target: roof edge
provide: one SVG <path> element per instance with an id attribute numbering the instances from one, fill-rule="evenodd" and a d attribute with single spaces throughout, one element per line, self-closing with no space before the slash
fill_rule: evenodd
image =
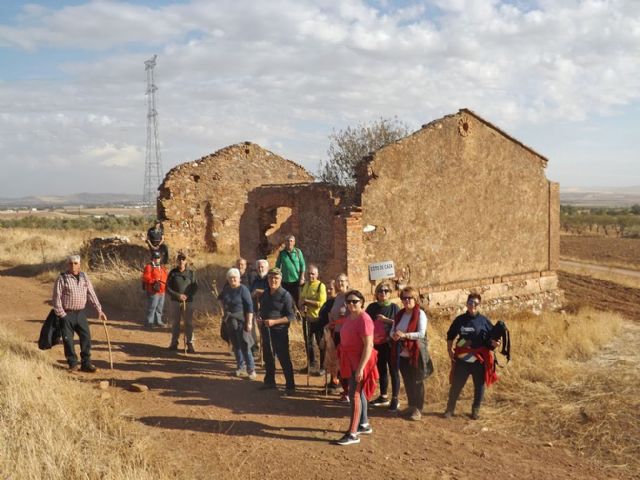
<path id="1" fill-rule="evenodd" d="M 518 140 L 514 137 L 510 135 L 492 123 L 483 118 L 479 115 L 473 111 L 467 108 L 461 108 L 457 113 L 464 113 L 468 114 L 472 116 L 486 125 L 493 129 L 497 131 L 510 140 L 516 143 L 531 153 L 537 156 L 545 162 L 545 166 L 548 162 L 548 158 L 542 155 L 530 147 Z"/>

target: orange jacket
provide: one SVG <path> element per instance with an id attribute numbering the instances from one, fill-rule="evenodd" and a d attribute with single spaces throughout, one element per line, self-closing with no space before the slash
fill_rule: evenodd
<path id="1" fill-rule="evenodd" d="M 144 288 L 146 292 L 153 294 L 164 294 L 166 289 L 166 285 L 168 273 L 165 267 L 161 265 L 156 266 L 150 263 L 145 266 L 142 278 Z M 154 284 L 159 281 L 159 288 L 155 290 Z"/>

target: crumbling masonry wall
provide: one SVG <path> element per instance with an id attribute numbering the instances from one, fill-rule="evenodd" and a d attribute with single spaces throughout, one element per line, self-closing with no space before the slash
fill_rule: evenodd
<path id="1" fill-rule="evenodd" d="M 240 222 L 240 254 L 252 262 L 260 258 L 267 258 L 272 266 L 287 234 L 293 234 L 296 238 L 296 243 L 303 251 L 306 261 L 318 265 L 322 278 L 326 280 L 344 271 L 347 263 L 346 224 L 349 213 L 344 210 L 345 200 L 351 198 L 344 189 L 329 186 L 322 183 L 306 183 L 293 185 L 267 185 L 256 188 L 249 192 L 245 209 Z"/>
<path id="2" fill-rule="evenodd" d="M 302 167 L 250 142 L 245 142 L 226 147 L 208 156 L 176 166 L 166 176 L 159 190 L 158 211 L 165 227 L 165 239 L 174 252 L 178 250 L 198 250 L 238 255 L 240 240 L 240 218 L 245 208 L 248 192 L 264 184 L 288 184 L 313 181 L 313 177 Z"/>

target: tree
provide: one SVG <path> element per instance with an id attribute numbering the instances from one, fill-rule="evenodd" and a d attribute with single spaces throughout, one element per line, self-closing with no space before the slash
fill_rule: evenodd
<path id="1" fill-rule="evenodd" d="M 640 204 L 636 204 L 632 205 L 630 210 L 633 215 L 640 215 Z"/>
<path id="2" fill-rule="evenodd" d="M 357 164 L 370 153 L 407 135 L 409 131 L 407 125 L 396 118 L 385 118 L 381 118 L 369 124 L 360 124 L 355 127 L 348 127 L 344 130 L 334 131 L 329 135 L 330 143 L 328 151 L 328 159 L 325 163 L 321 163 L 319 169 L 319 176 L 320 180 L 336 185 L 351 187 L 355 185 L 355 169 Z"/>

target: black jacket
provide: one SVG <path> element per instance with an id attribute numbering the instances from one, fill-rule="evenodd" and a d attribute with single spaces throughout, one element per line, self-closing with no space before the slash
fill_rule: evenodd
<path id="1" fill-rule="evenodd" d="M 59 317 L 55 313 L 55 312 L 52 308 L 41 329 L 39 338 L 38 345 L 41 350 L 51 349 L 55 344 L 61 343 L 62 331 L 62 325 Z"/>

